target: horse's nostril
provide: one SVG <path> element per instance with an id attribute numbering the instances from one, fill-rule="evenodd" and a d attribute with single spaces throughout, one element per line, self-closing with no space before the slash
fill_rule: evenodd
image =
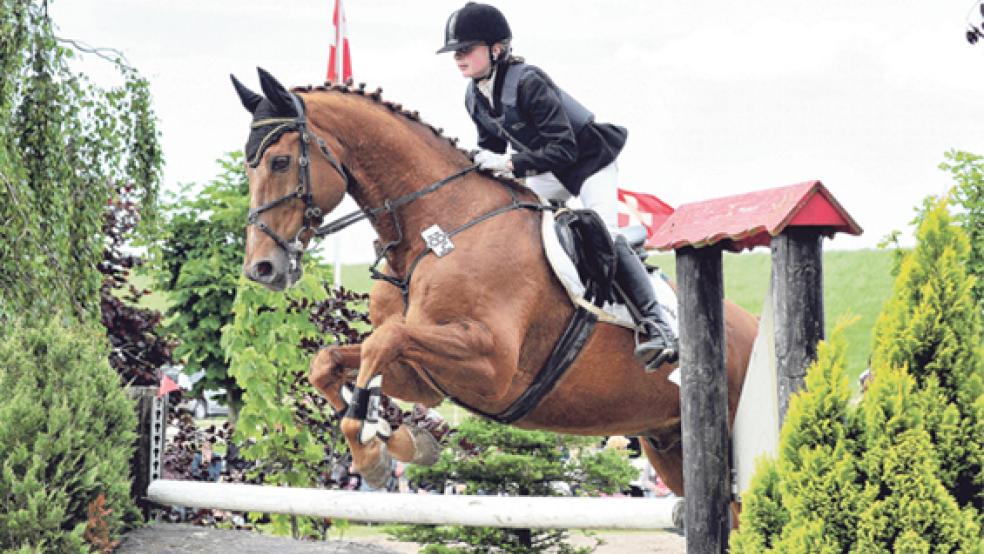
<path id="1" fill-rule="evenodd" d="M 254 272 L 257 277 L 262 278 L 266 278 L 272 275 L 274 271 L 273 264 L 269 261 L 262 261 L 254 265 Z"/>

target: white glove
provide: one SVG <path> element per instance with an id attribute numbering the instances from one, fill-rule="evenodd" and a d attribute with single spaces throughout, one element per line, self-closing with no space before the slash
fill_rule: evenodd
<path id="1" fill-rule="evenodd" d="M 480 169 L 491 170 L 496 176 L 512 176 L 512 171 L 511 156 L 508 154 L 499 154 L 486 149 L 482 149 L 475 155 L 474 160 L 478 165 Z"/>

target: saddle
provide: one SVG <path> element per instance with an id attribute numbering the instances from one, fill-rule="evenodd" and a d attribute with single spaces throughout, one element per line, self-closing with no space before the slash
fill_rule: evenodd
<path id="1" fill-rule="evenodd" d="M 580 280 L 585 286 L 584 299 L 600 308 L 606 303 L 614 300 L 614 290 L 613 283 L 616 266 L 616 259 L 613 242 L 600 216 L 592 210 L 582 209 L 560 209 L 555 216 L 555 230 L 561 245 L 574 264 Z"/>
<path id="2" fill-rule="evenodd" d="M 561 246 L 574 264 L 580 280 L 585 286 L 584 299 L 600 308 L 607 302 L 616 302 L 613 285 L 616 262 L 613 243 L 605 224 L 594 210 L 577 209 L 564 209 L 558 210 L 554 220 L 554 228 Z M 649 254 L 643 249 L 647 235 L 645 227 L 637 225 L 625 228 L 622 232 L 631 247 L 644 262 Z"/>

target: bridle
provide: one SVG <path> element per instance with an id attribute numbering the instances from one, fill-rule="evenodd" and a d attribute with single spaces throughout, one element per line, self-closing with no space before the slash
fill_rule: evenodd
<path id="1" fill-rule="evenodd" d="M 298 163 L 300 167 L 297 187 L 294 191 L 249 211 L 248 216 L 248 225 L 255 226 L 269 236 L 289 256 L 292 270 L 296 270 L 300 265 L 304 250 L 301 237 L 306 231 L 318 236 L 318 224 L 322 221 L 323 215 L 322 210 L 314 203 L 310 175 L 309 142 L 313 136 L 321 152 L 343 179 L 347 190 L 350 183 L 350 175 L 322 138 L 308 132 L 304 104 L 296 94 L 290 94 L 298 115 L 293 118 L 268 118 L 252 122 L 251 128 L 255 129 L 272 125 L 276 125 L 262 140 L 255 156 L 247 163 L 254 168 L 258 166 L 265 150 L 271 145 L 271 140 L 285 132 L 294 131 L 300 133 Z M 301 199 L 304 203 L 303 224 L 290 242 L 278 234 L 260 219 L 259 215 L 296 198 Z"/>
<path id="2" fill-rule="evenodd" d="M 255 226 L 269 236 L 289 257 L 292 271 L 300 266 L 304 248 L 300 238 L 306 231 L 319 238 L 332 234 L 366 218 L 374 219 L 382 212 L 393 213 L 398 208 L 438 189 L 450 182 L 476 169 L 475 164 L 444 178 L 418 191 L 404 195 L 392 200 L 386 199 L 381 207 L 356 210 L 328 224 L 318 226 L 324 215 L 319 207 L 314 203 L 310 175 L 309 143 L 312 137 L 323 155 L 344 180 L 347 192 L 355 179 L 322 138 L 308 130 L 304 104 L 296 94 L 290 94 L 298 115 L 293 117 L 267 118 L 255 121 L 250 126 L 254 129 L 276 125 L 262 140 L 253 158 L 247 162 L 252 167 L 257 167 L 265 151 L 282 133 L 295 131 L 300 134 L 298 163 L 300 167 L 298 184 L 294 191 L 248 211 L 248 225 Z M 304 222 L 290 242 L 278 234 L 260 219 L 260 215 L 293 199 L 301 199 L 304 203 Z M 401 229 L 398 239 L 387 246 L 387 250 L 403 240 Z"/>

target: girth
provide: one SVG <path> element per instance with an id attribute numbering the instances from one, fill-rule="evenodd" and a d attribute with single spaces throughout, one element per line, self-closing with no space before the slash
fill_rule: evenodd
<path id="1" fill-rule="evenodd" d="M 456 398 L 446 391 L 426 368 L 422 368 L 431 383 L 446 397 L 460 406 L 474 413 L 503 424 L 510 424 L 524 417 L 537 407 L 544 397 L 552 391 L 559 380 L 563 376 L 580 353 L 593 332 L 597 319 L 596 315 L 582 307 L 577 307 L 565 330 L 556 343 L 547 360 L 530 385 L 509 407 L 497 414 L 488 413 L 472 406 Z"/>

